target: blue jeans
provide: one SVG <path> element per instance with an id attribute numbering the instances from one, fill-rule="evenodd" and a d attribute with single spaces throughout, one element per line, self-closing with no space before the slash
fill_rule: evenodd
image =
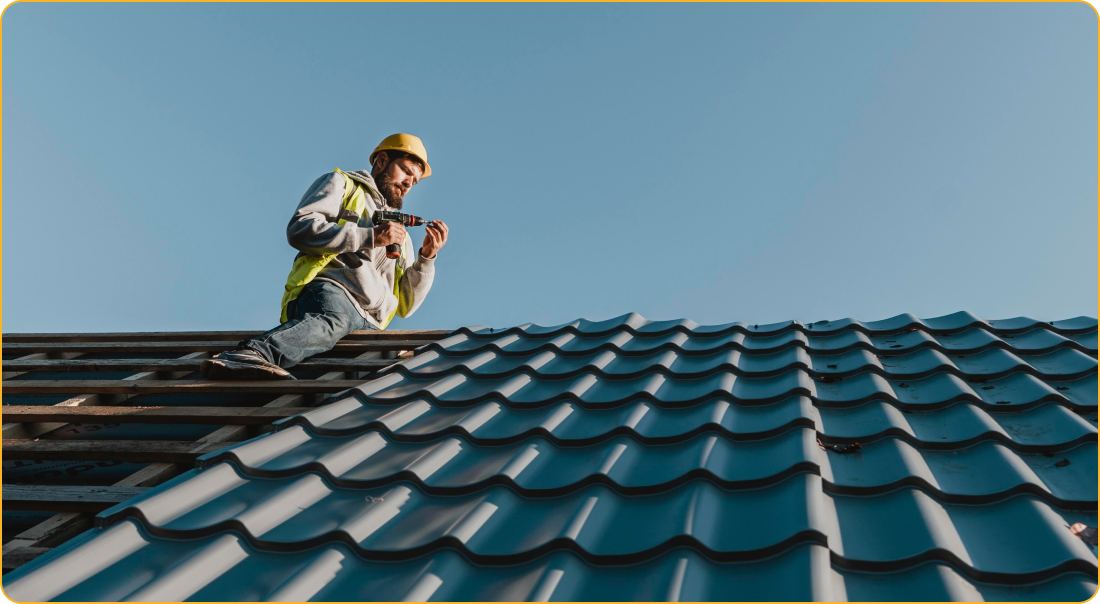
<path id="1" fill-rule="evenodd" d="M 290 368 L 306 358 L 332 349 L 338 341 L 352 331 L 364 329 L 379 329 L 362 317 L 343 289 L 332 283 L 324 281 L 313 281 L 305 287 L 297 298 L 287 308 L 288 321 L 257 337 L 240 341 L 239 346 L 257 351 L 269 361 L 284 368 Z"/>

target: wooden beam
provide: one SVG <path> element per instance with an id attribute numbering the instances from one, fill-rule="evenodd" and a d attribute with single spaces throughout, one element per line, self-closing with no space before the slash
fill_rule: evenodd
<path id="1" fill-rule="evenodd" d="M 226 447 L 229 443 L 211 443 L 200 445 L 190 441 L 122 440 L 39 440 L 3 439 L 3 459 L 12 460 L 117 461 L 139 463 L 193 463 L 198 456 Z"/>
<path id="2" fill-rule="evenodd" d="M 30 371 L 72 372 L 85 371 L 142 371 L 146 372 L 165 371 L 198 371 L 203 359 L 82 359 L 64 360 L 43 358 L 28 360 L 19 359 L 4 362 L 4 367 L 23 372 Z M 341 371 L 374 372 L 399 361 L 395 360 L 377 359 L 314 358 L 299 363 L 294 369 L 314 371 Z M 44 358 L 44 353 L 38 353 Z"/>
<path id="3" fill-rule="evenodd" d="M 53 548 L 43 547 L 29 547 L 14 548 L 11 552 L 5 551 L 2 556 L 3 572 L 12 570 L 50 551 Z"/>
<path id="4" fill-rule="evenodd" d="M 196 380 L 152 381 L 92 380 L 22 380 L 5 383 L 3 387 L 4 394 L 60 394 L 83 393 L 108 394 L 136 394 L 193 393 L 197 394 L 212 393 L 246 393 L 293 394 L 333 393 L 359 386 L 364 382 L 360 379 L 343 379 L 320 382 L 313 380 L 233 381 L 210 381 Z"/>
<path id="5" fill-rule="evenodd" d="M 11 369 L 2 372 L 2 379 L 6 380 L 26 373 L 30 369 L 20 369 L 12 365 L 21 362 L 32 362 L 50 359 L 48 360 L 62 361 L 83 356 L 83 353 L 62 353 L 54 355 L 60 359 L 51 359 L 49 353 L 34 353 L 19 358 L 6 361 L 0 360 L 5 369 Z"/>
<path id="6" fill-rule="evenodd" d="M 123 352 L 127 353 L 156 352 L 219 352 L 237 348 L 238 341 L 232 341 L 112 342 L 87 342 L 11 343 L 5 340 L 2 344 L 3 354 L 42 352 Z M 355 352 L 372 351 L 411 350 L 432 343 L 433 339 L 395 340 L 342 340 L 335 345 L 334 350 Z"/>
<path id="7" fill-rule="evenodd" d="M 258 336 L 265 332 L 257 331 L 181 331 L 177 332 L 128 332 L 106 333 L 12 333 L 3 335 L 3 341 L 11 343 L 113 342 L 158 342 L 181 341 L 238 341 Z M 442 339 L 452 332 L 448 330 L 356 330 L 344 337 L 343 341 L 354 340 L 419 339 L 432 340 Z"/>
<path id="8" fill-rule="evenodd" d="M 137 393 L 128 393 L 111 395 L 99 393 L 92 393 L 83 392 L 54 406 L 60 407 L 74 407 L 119 404 Z M 66 425 L 65 423 L 40 423 L 32 424 L 15 422 L 3 424 L 3 438 L 20 438 L 25 439 L 34 438 Z M 124 378 L 119 382 L 129 382 L 158 379 L 175 379 L 187 373 L 142 372 Z M 181 359 L 186 360 L 196 359 L 200 360 L 208 354 L 199 352 L 186 355 Z M 25 380 L 20 380 L 12 383 L 17 383 Z M 0 390 L 5 385 L 0 384 Z"/>
<path id="9" fill-rule="evenodd" d="M 85 513 L 62 512 L 28 529 L 3 545 L 3 557 L 7 557 L 9 553 L 24 547 L 53 547 L 62 543 L 86 530 L 92 526 L 93 516 Z"/>
<path id="10" fill-rule="evenodd" d="M 149 488 L 135 487 L 72 486 L 56 486 L 4 484 L 2 490 L 3 508 L 10 510 L 89 512 L 98 512 L 145 492 Z"/>
<path id="11" fill-rule="evenodd" d="M 3 422 L 118 423 L 171 424 L 232 425 L 267 425 L 279 419 L 312 410 L 312 407 L 289 407 L 276 409 L 260 407 L 147 406 L 143 407 L 117 406 L 69 407 L 22 405 L 3 405 L 2 410 Z"/>

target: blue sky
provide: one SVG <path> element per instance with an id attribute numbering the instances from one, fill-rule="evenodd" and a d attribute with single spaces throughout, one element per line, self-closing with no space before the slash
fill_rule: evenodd
<path id="1" fill-rule="evenodd" d="M 633 310 L 655 320 L 685 317 L 704 323 L 887 317 L 907 311 L 927 318 L 964 309 L 992 319 L 1023 315 L 1045 320 L 1097 314 L 1097 15 L 1087 4 L 70 4 L 20 3 L 3 13 L 3 329 L 7 332 L 262 329 L 276 325 L 282 287 L 295 252 L 285 242 L 285 226 L 301 195 L 316 177 L 335 168 L 360 169 L 379 139 L 398 130 L 421 135 L 429 149 L 434 173 L 407 196 L 407 210 L 451 225 L 451 240 L 439 257 L 434 290 L 418 313 L 393 328 L 446 328 L 610 318 Z"/>

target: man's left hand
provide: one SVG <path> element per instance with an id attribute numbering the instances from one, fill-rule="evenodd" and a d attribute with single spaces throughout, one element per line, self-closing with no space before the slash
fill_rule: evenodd
<path id="1" fill-rule="evenodd" d="M 426 233 L 420 252 L 422 256 L 429 259 L 433 259 L 441 248 L 445 245 L 448 235 L 448 228 L 444 222 L 436 220 L 427 224 Z"/>

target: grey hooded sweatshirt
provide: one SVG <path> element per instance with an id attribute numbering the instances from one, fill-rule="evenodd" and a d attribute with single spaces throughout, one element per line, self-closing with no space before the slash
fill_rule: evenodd
<path id="1" fill-rule="evenodd" d="M 364 318 L 377 327 L 399 304 L 394 292 L 394 259 L 386 258 L 385 247 L 374 247 L 372 214 L 379 209 L 392 210 L 377 191 L 377 187 L 369 171 L 361 170 L 346 174 L 363 185 L 367 210 L 357 223 L 337 224 L 345 185 L 345 177 L 334 171 L 318 178 L 304 195 L 287 227 L 287 241 L 303 255 L 338 254 L 315 279 L 334 283 L 344 290 Z M 423 301 L 431 287 L 434 277 L 434 260 L 423 257 L 419 252 L 411 267 L 406 267 L 400 281 L 400 294 L 411 302 L 407 315 L 411 315 Z"/>

